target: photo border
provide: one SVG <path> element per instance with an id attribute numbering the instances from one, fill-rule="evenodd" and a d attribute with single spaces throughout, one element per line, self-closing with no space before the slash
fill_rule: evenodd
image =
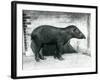
<path id="1" fill-rule="evenodd" d="M 97 48 L 98 44 L 98 7 L 96 6 L 83 5 L 79 5 L 65 4 L 50 3 L 35 2 L 31 2 L 21 1 L 12 1 L 11 4 L 11 78 L 15 79 L 30 78 L 35 78 L 44 77 L 48 77 L 63 76 L 74 75 L 78 75 L 93 74 L 97 74 L 98 72 L 98 55 L 97 50 L 98 52 L 98 46 Z M 34 5 L 38 5 L 53 6 L 68 7 L 73 7 L 88 8 L 92 8 L 96 9 L 96 34 L 95 32 L 96 36 L 95 34 L 96 40 L 96 71 L 94 72 L 89 72 L 75 73 L 70 73 L 66 74 L 68 73 L 60 74 L 55 74 L 45 75 L 41 75 L 33 76 L 35 75 L 29 76 L 19 76 L 21 77 L 17 76 L 17 4 L 21 4 Z"/>

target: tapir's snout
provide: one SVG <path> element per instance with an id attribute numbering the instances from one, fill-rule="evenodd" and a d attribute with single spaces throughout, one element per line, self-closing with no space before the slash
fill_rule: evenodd
<path id="1" fill-rule="evenodd" d="M 85 35 L 83 35 L 83 39 L 86 39 Z"/>
<path id="2" fill-rule="evenodd" d="M 82 33 L 80 35 L 81 40 L 82 39 L 86 39 L 85 35 Z"/>
<path id="3" fill-rule="evenodd" d="M 78 31 L 74 33 L 75 38 L 82 39 L 86 39 L 85 35 L 79 30 Z"/>

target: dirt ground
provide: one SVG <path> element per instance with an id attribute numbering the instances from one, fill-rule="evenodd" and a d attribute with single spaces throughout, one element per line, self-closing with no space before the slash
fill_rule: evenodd
<path id="1" fill-rule="evenodd" d="M 40 62 L 36 62 L 34 58 L 34 56 L 28 56 L 30 57 L 23 56 L 23 70 L 32 70 L 36 69 L 34 70 L 39 69 L 50 69 L 65 68 L 75 68 L 76 67 L 77 68 L 90 67 L 92 63 L 91 62 L 91 57 L 89 56 L 77 53 L 78 54 L 74 53 L 76 54 L 64 54 L 62 57 L 65 59 L 63 61 L 57 60 L 59 59 L 54 59 L 54 57 L 52 56 L 46 56 L 46 60 L 41 60 Z"/>

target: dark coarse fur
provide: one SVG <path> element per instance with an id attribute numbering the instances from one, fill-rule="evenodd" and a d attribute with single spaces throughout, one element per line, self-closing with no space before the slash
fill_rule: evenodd
<path id="1" fill-rule="evenodd" d="M 35 56 L 35 60 L 38 61 L 41 59 L 45 60 L 43 59 L 45 59 L 42 53 L 40 53 L 41 48 L 45 45 L 49 44 L 53 44 L 56 45 L 56 49 L 57 49 L 55 53 L 54 52 L 55 58 L 58 58 L 59 60 L 63 60 L 63 57 L 61 55 L 63 51 L 62 52 L 63 46 L 64 44 L 68 42 L 71 38 L 75 38 L 82 39 L 86 37 L 83 35 L 83 34 L 76 26 L 72 25 L 69 26 L 64 28 L 58 28 L 53 26 L 47 25 L 42 25 L 33 30 L 32 35 L 31 33 L 31 37 L 32 43 L 34 40 L 35 46 L 35 50 L 34 48 Z M 31 45 L 32 50 L 33 50 L 33 46 Z"/>

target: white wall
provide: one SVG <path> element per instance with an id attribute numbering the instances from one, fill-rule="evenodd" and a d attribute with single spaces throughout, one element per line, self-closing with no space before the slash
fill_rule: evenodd
<path id="1" fill-rule="evenodd" d="M 1 27 L 0 32 L 0 55 L 1 53 L 0 58 L 0 80 L 11 80 L 10 75 L 11 65 L 10 67 L 11 63 L 11 16 L 10 12 L 11 6 L 10 7 L 11 3 L 10 5 L 11 1 L 10 3 L 11 0 L 1 0 L 0 3 L 0 11 L 1 9 L 0 14 L 0 21 L 1 19 L 0 24 L 1 24 L 0 29 Z M 71 4 L 75 4 L 90 5 L 98 5 L 100 8 L 100 0 L 32 0 L 31 1 L 43 2 L 58 3 Z M 99 75 L 100 77 L 100 73 L 99 74 L 85 75 L 70 76 L 60 77 L 43 78 L 41 79 L 43 80 L 57 80 L 55 79 L 60 80 L 98 80 L 100 79 Z M 34 80 L 42 80 L 39 78 L 35 79 Z M 100 16 L 98 16 L 98 17 L 100 21 Z M 99 53 L 98 56 L 98 57 L 100 57 L 100 55 Z M 98 41 L 100 41 L 100 36 L 99 39 Z M 100 67 L 100 63 L 98 66 Z M 99 13 L 100 15 L 100 10 Z M 29 79 L 25 79 L 28 80 L 29 80 Z M 27 0 L 23 0 L 25 1 Z M 98 30 L 100 30 L 99 28 Z M 98 44 L 100 44 L 99 42 Z M 100 62 L 100 58 L 99 59 Z M 99 71 L 100 72 L 100 68 Z M 100 24 L 99 25 L 100 27 Z M 100 32 L 99 33 L 100 35 Z M 99 46 L 100 48 L 100 45 Z M 34 79 L 31 79 L 32 80 Z"/>

